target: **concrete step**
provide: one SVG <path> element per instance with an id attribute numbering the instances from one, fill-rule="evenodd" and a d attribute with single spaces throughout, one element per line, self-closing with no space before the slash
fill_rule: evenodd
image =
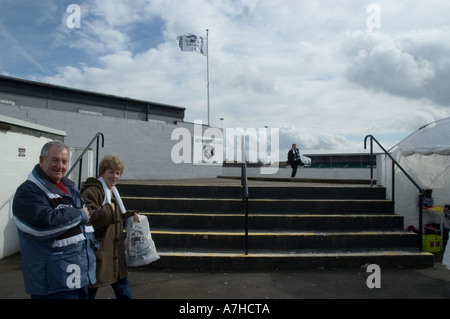
<path id="1" fill-rule="evenodd" d="M 316 186 L 285 186 L 281 185 L 271 186 L 254 185 L 249 187 L 250 198 L 279 199 L 386 199 L 386 189 L 382 187 L 371 187 L 366 185 L 346 186 L 332 186 L 328 185 Z M 147 196 L 163 198 L 219 198 L 223 199 L 232 198 L 237 199 L 242 198 L 242 186 L 218 185 L 166 185 L 154 184 L 118 184 L 117 186 L 121 196 L 145 197 Z"/>
<path id="2" fill-rule="evenodd" d="M 392 213 L 394 208 L 392 201 L 386 200 L 340 200 L 318 199 L 286 199 L 282 200 L 270 199 L 251 199 L 249 201 L 249 213 L 276 213 L 280 212 L 293 213 L 324 214 L 355 214 L 359 213 L 370 214 L 375 214 Z M 165 198 L 151 197 L 121 196 L 125 206 L 141 211 L 178 212 L 208 212 L 235 213 L 243 210 L 243 204 L 242 199 L 222 198 Z"/>
<path id="3" fill-rule="evenodd" d="M 266 213 L 264 214 L 249 214 L 248 228 L 258 230 L 266 229 L 279 230 L 307 230 L 311 231 L 340 229 L 341 230 L 399 230 L 403 229 L 403 216 L 384 214 L 379 215 L 375 214 L 321 214 L 317 215 L 309 214 L 274 214 Z M 160 228 L 181 229 L 198 229 L 202 228 L 207 230 L 224 229 L 229 229 L 242 230 L 245 226 L 245 215 L 242 213 L 187 213 L 165 212 L 142 213 L 147 215 L 152 227 Z"/>
<path id="4" fill-rule="evenodd" d="M 401 231 L 290 231 L 252 231 L 248 232 L 248 249 L 287 250 L 312 249 L 333 249 L 358 248 L 362 249 L 379 248 L 401 248 L 414 247 L 417 242 L 417 234 Z M 182 247 L 186 249 L 213 249 L 217 251 L 221 250 L 238 249 L 245 249 L 245 240 L 244 231 L 228 230 L 205 231 L 161 229 L 152 227 L 152 236 L 157 247 L 176 249 Z"/>
<path id="5" fill-rule="evenodd" d="M 424 268 L 433 267 L 434 263 L 434 258 L 433 254 L 427 253 L 422 253 L 415 250 L 392 250 L 369 250 L 362 251 L 356 250 L 338 251 L 340 250 L 330 251 L 325 250 L 317 251 L 266 252 L 260 251 L 250 251 L 247 255 L 242 251 L 230 251 L 226 252 L 208 251 L 192 251 L 162 250 L 158 251 L 162 258 L 144 268 L 169 269 L 212 270 L 228 270 L 237 271 L 277 269 L 296 269 L 319 268 L 366 267 L 370 264 L 376 264 L 382 267 L 403 267 Z"/>

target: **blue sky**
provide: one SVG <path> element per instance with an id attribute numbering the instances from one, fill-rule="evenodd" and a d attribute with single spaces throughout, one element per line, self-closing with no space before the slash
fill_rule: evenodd
<path id="1" fill-rule="evenodd" d="M 340 0 L 215 0 L 106 0 L 0 0 L 0 73 L 8 76 L 186 107 L 186 121 L 207 120 L 206 83 L 206 57 L 195 53 L 180 52 L 176 39 L 179 34 L 192 33 L 203 37 L 209 28 L 210 124 L 219 128 L 223 117 L 223 128 L 261 128 L 266 126 L 280 129 L 280 148 L 287 148 L 295 141 L 304 152 L 361 152 L 365 135 L 372 134 L 388 148 L 425 124 L 450 116 L 450 24 L 449 20 L 450 2 L 446 0 L 421 1 L 417 0 L 382 1 Z M 80 28 L 70 28 L 66 20 L 74 11 L 66 12 L 71 3 L 80 8 Z"/>

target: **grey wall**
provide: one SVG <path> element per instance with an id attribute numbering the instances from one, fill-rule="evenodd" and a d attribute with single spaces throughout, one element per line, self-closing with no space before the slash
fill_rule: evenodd
<path id="1" fill-rule="evenodd" d="M 181 122 L 177 124 L 158 123 L 143 121 L 100 116 L 14 105 L 0 104 L 0 114 L 56 129 L 62 130 L 67 133 L 65 143 L 70 147 L 78 148 L 87 146 L 98 131 L 104 134 L 104 148 L 100 148 L 99 159 L 108 154 L 117 154 L 125 164 L 125 169 L 122 179 L 126 180 L 133 179 L 141 180 L 154 179 L 176 179 L 199 178 L 211 178 L 222 174 L 222 165 L 193 165 L 189 163 L 175 164 L 170 157 L 173 146 L 177 144 L 178 140 L 171 141 L 172 131 L 179 127 L 186 127 L 193 136 L 194 124 Z"/>

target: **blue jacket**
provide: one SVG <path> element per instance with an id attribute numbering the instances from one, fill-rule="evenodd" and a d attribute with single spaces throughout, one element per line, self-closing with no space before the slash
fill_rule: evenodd
<path id="1" fill-rule="evenodd" d="M 87 218 L 82 209 L 84 204 L 79 191 L 71 180 L 65 177 L 61 180 L 69 192 L 69 196 L 57 188 L 48 178 L 37 164 L 26 181 L 18 187 L 13 202 L 13 215 L 18 229 L 21 251 L 25 291 L 32 295 L 46 295 L 52 293 L 77 289 L 96 282 L 96 264 L 94 250 L 97 244 L 94 239 L 92 226 L 86 225 Z"/>

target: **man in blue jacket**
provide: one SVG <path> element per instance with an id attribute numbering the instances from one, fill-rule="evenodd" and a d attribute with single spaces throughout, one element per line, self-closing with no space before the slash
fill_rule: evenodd
<path id="1" fill-rule="evenodd" d="M 53 141 L 44 145 L 41 151 L 39 161 L 24 183 L 18 187 L 13 202 L 13 214 L 18 229 L 21 251 L 25 291 L 34 299 L 42 298 L 57 299 L 78 299 L 87 297 L 87 286 L 96 282 L 95 271 L 96 264 L 94 250 L 96 245 L 88 212 L 78 190 L 73 182 L 64 176 L 69 162 L 69 151 L 63 142 Z"/>

